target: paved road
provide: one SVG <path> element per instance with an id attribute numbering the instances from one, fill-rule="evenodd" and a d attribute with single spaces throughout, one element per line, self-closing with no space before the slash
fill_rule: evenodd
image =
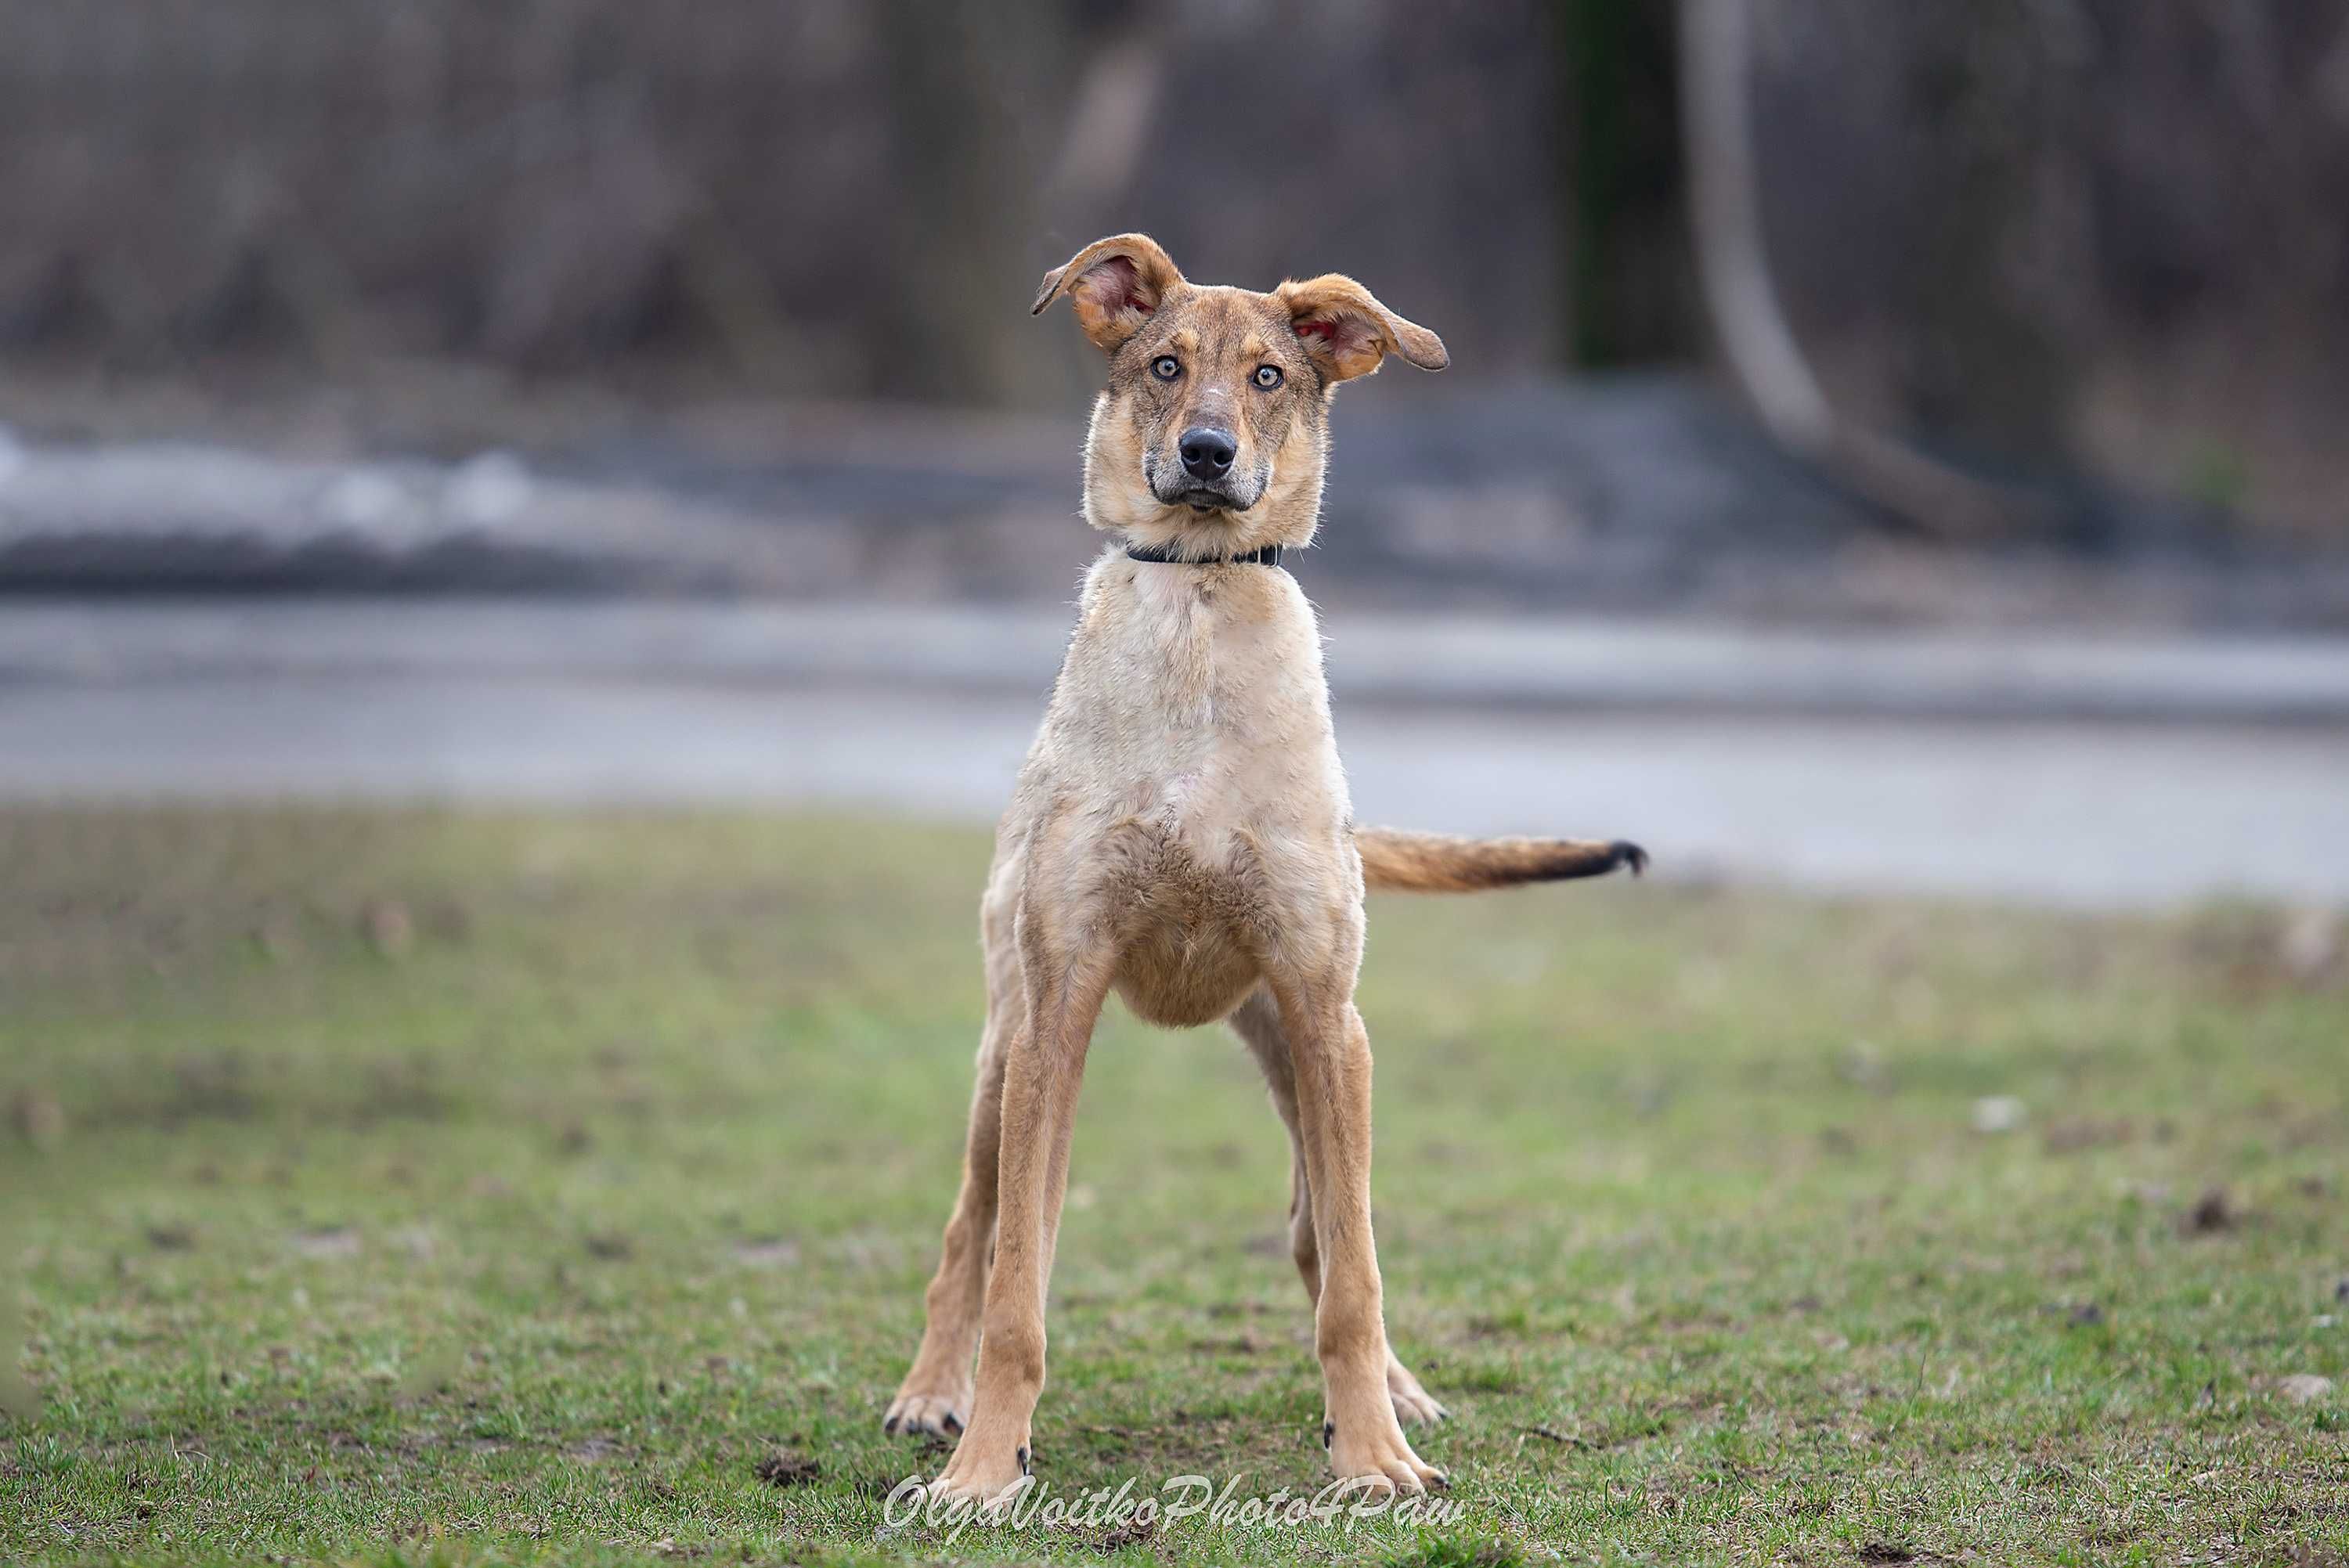
<path id="1" fill-rule="evenodd" d="M 1039 713 L 1040 690 L 866 668 L 837 649 L 829 665 L 795 663 L 745 626 L 691 613 L 732 654 L 714 662 L 674 639 L 661 658 L 614 644 L 616 623 L 509 622 L 528 647 L 506 646 L 491 604 L 450 620 L 409 619 L 395 605 L 337 606 L 341 636 L 305 641 L 264 606 L 238 609 L 244 629 L 121 611 L 34 626 L 26 611 L 0 608 L 0 797 L 830 802 L 985 820 L 998 810 Z M 2324 903 L 2349 902 L 2349 723 L 2224 721 L 2207 696 L 2168 717 L 1891 717 L 1881 703 L 1816 704 L 1530 701 L 1494 709 L 1424 701 L 1418 688 L 1349 671 L 1350 632 L 1331 627 L 1341 738 L 1363 819 L 1466 832 L 1549 830 L 1639 837 L 1668 876 L 1728 875 L 1837 889 L 1920 889 L 2099 905 L 2157 904 L 2231 892 Z M 1456 665 L 1434 682 L 1439 695 L 1469 682 Z M 948 663 L 987 660 L 948 638 Z M 27 653 L 28 627 L 48 635 L 47 654 Z"/>

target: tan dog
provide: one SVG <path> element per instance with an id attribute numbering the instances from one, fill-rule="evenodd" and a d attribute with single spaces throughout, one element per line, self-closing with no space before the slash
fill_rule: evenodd
<path id="1" fill-rule="evenodd" d="M 1109 355 L 1109 380 L 1092 418 L 1085 459 L 1085 516 L 1121 542 L 1089 570 L 1075 630 L 1045 718 L 1002 821 L 980 915 L 988 993 L 961 1191 L 947 1226 L 919 1353 L 885 1416 L 888 1430 L 961 1438 L 934 1491 L 993 1500 L 1030 1470 L 1030 1420 L 1045 1378 L 1045 1295 L 1067 1180 L 1073 1113 L 1092 1031 L 1112 989 L 1144 1019 L 1171 1027 L 1228 1020 L 1260 1064 L 1292 1142 L 1291 1250 L 1313 1305 L 1326 1397 L 1323 1437 L 1337 1475 L 1415 1492 L 1444 1479 L 1412 1450 L 1401 1425 L 1445 1414 L 1389 1349 L 1370 1215 L 1371 1053 L 1352 998 L 1364 934 L 1363 889 L 1468 890 L 1641 868 L 1645 855 L 1627 842 L 1530 840 L 1470 841 L 1356 829 L 1334 742 L 1316 618 L 1297 582 L 1268 559 L 1314 536 L 1326 464 L 1328 406 L 1338 383 L 1375 370 L 1389 352 L 1432 371 L 1448 363 L 1443 344 L 1342 275 L 1285 283 L 1270 294 L 1189 284 L 1154 241 L 1131 233 L 1094 242 L 1044 279 L 1035 311 L 1067 294 L 1086 335 Z"/>

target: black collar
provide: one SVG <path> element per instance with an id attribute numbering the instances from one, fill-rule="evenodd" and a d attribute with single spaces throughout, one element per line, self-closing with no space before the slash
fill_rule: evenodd
<path id="1" fill-rule="evenodd" d="M 1282 563 L 1283 547 L 1278 544 L 1268 544 L 1249 552 L 1228 557 L 1196 560 L 1173 553 L 1168 546 L 1149 547 L 1129 544 L 1125 552 L 1129 558 L 1143 562 L 1199 565 L 1250 563 L 1278 567 Z"/>

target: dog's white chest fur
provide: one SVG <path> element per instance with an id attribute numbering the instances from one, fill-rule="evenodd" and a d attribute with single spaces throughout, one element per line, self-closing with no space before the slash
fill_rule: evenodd
<path id="1" fill-rule="evenodd" d="M 1234 831 L 1282 831 L 1345 821 L 1350 805 L 1333 740 L 1317 623 L 1300 588 L 1284 571 L 1250 565 L 1210 569 L 1143 563 L 1111 555 L 1090 573 L 1082 615 L 1047 727 L 1073 774 L 1110 796 L 1098 804 L 1154 820 L 1199 851 Z"/>
<path id="2" fill-rule="evenodd" d="M 1249 564 L 1214 568 L 1141 563 L 1112 553 L 1090 572 L 1070 652 L 1013 809 L 1030 825 L 1026 873 L 1118 926 L 1123 944 L 1119 987 L 1137 1011 L 1159 1023 L 1196 1025 L 1226 1015 L 1257 982 L 1258 933 L 1281 929 L 1289 906 L 1359 896 L 1350 839 L 1350 807 L 1332 735 L 1317 622 L 1297 583 L 1283 571 Z"/>

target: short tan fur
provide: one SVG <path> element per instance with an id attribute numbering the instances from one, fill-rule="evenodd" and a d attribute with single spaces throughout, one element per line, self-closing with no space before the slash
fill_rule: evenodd
<path id="1" fill-rule="evenodd" d="M 1090 244 L 1042 281 L 1036 311 L 1064 296 L 1110 366 L 1085 443 L 1086 519 L 1118 540 L 1088 571 L 1064 666 L 999 831 L 980 920 L 988 995 L 960 1191 L 948 1222 L 920 1348 L 885 1418 L 889 1430 L 960 1439 L 933 1491 L 995 1501 L 1030 1472 L 1030 1421 L 1045 1380 L 1045 1295 L 1064 1194 L 1076 1098 L 1095 1020 L 1112 990 L 1145 1020 L 1175 1027 L 1227 1021 L 1260 1065 L 1292 1144 L 1291 1251 L 1314 1311 L 1330 1460 L 1338 1476 L 1413 1492 L 1444 1480 L 1413 1451 L 1402 1429 L 1445 1413 L 1389 1349 L 1370 1210 L 1371 1053 L 1352 995 L 1364 937 L 1364 887 L 1463 892 L 1643 867 L 1644 853 L 1621 841 L 1464 840 L 1356 828 L 1332 733 L 1318 623 L 1297 582 L 1283 570 L 1234 561 L 1266 545 L 1305 546 L 1317 529 L 1333 390 L 1393 355 L 1427 370 L 1448 363 L 1443 343 L 1340 274 L 1283 284 L 1269 293 L 1192 285 L 1149 237 L 1126 233 Z M 1138 562 L 1127 545 L 1174 558 Z"/>

